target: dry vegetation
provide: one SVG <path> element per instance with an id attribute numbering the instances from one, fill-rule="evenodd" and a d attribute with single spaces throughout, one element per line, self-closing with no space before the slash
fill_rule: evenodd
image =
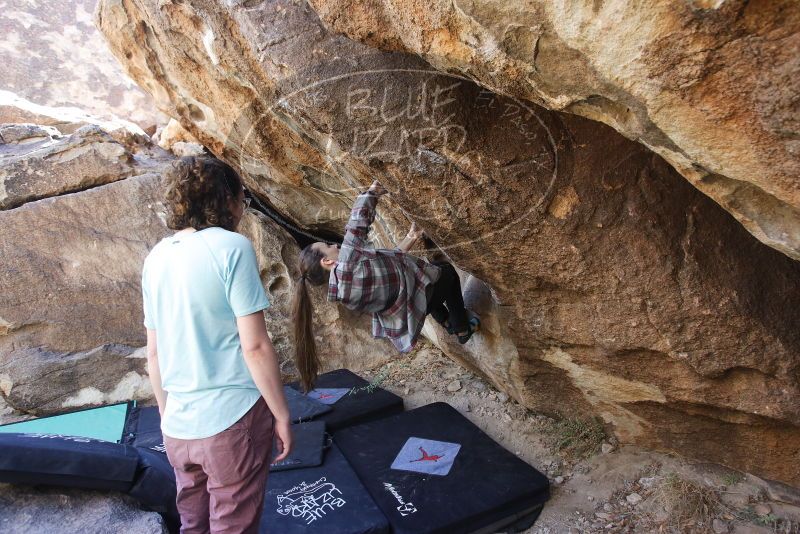
<path id="1" fill-rule="evenodd" d="M 738 507 L 727 503 L 723 497 L 726 493 L 730 492 L 729 487 L 734 486 L 744 480 L 744 476 L 738 473 L 730 473 L 722 476 L 723 486 L 715 487 L 703 482 L 697 481 L 673 472 L 669 472 L 656 478 L 651 490 L 645 492 L 647 499 L 640 508 L 654 531 L 681 533 L 717 533 L 728 532 L 730 524 L 737 524 L 747 530 L 747 525 L 762 527 L 773 533 L 800 534 L 800 523 L 777 516 L 769 512 L 763 513 L 770 508 L 759 509 L 764 505 L 759 501 L 766 497 L 762 494 L 757 495 L 753 501 L 743 507 Z"/>
<path id="2" fill-rule="evenodd" d="M 552 447 L 563 455 L 568 460 L 579 460 L 590 456 L 599 452 L 602 444 L 607 438 L 603 423 L 598 419 L 593 418 L 587 419 L 568 418 L 554 421 L 550 424 L 553 443 Z"/>
<path id="3" fill-rule="evenodd" d="M 668 473 L 655 484 L 647 506 L 653 510 L 647 514 L 654 523 L 667 526 L 679 532 L 713 532 L 713 520 L 723 507 L 718 492 L 709 487 L 684 478 L 675 473 Z"/>

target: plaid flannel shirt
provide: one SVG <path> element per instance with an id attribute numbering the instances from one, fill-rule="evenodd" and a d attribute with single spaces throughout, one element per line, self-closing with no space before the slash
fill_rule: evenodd
<path id="1" fill-rule="evenodd" d="M 398 248 L 391 250 L 373 248 L 367 241 L 368 230 L 374 219 L 378 196 L 368 192 L 358 196 L 354 204 L 335 268 L 331 270 L 328 289 L 328 300 L 340 302 L 352 310 L 372 312 L 372 333 L 374 337 L 387 337 L 402 352 L 407 352 L 413 347 L 424 324 L 431 285 L 439 278 L 440 269 L 419 258 L 403 252 Z"/>

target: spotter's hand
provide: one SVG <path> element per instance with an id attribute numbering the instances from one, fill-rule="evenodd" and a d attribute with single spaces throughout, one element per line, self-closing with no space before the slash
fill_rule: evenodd
<path id="1" fill-rule="evenodd" d="M 272 463 L 274 464 L 286 459 L 292 449 L 293 438 L 290 421 L 278 421 L 276 420 L 274 424 L 274 434 L 277 450 L 279 453 Z"/>

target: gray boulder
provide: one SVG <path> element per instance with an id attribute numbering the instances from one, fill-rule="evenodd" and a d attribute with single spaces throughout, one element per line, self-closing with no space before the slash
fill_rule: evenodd
<path id="1" fill-rule="evenodd" d="M 169 534 L 165 524 L 160 514 L 142 510 L 135 501 L 121 494 L 95 491 L 61 488 L 36 488 L 23 486 L 0 484 L 0 532 L 19 534 L 39 534 L 43 533 L 76 534 L 92 533 L 97 534 Z"/>

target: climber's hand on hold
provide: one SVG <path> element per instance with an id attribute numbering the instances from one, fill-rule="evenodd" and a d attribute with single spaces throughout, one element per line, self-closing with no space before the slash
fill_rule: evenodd
<path id="1" fill-rule="evenodd" d="M 418 227 L 415 222 L 412 222 L 412 225 L 407 234 L 407 238 L 415 241 L 421 238 L 425 231 Z"/>
<path id="2" fill-rule="evenodd" d="M 408 232 L 405 238 L 398 244 L 396 248 L 403 252 L 408 253 L 412 248 L 416 241 L 423 235 L 423 231 L 417 227 L 416 223 L 412 223 L 411 229 Z"/>
<path id="3" fill-rule="evenodd" d="M 372 184 L 368 190 L 378 196 L 382 196 L 388 192 L 377 180 L 372 183 Z"/>

